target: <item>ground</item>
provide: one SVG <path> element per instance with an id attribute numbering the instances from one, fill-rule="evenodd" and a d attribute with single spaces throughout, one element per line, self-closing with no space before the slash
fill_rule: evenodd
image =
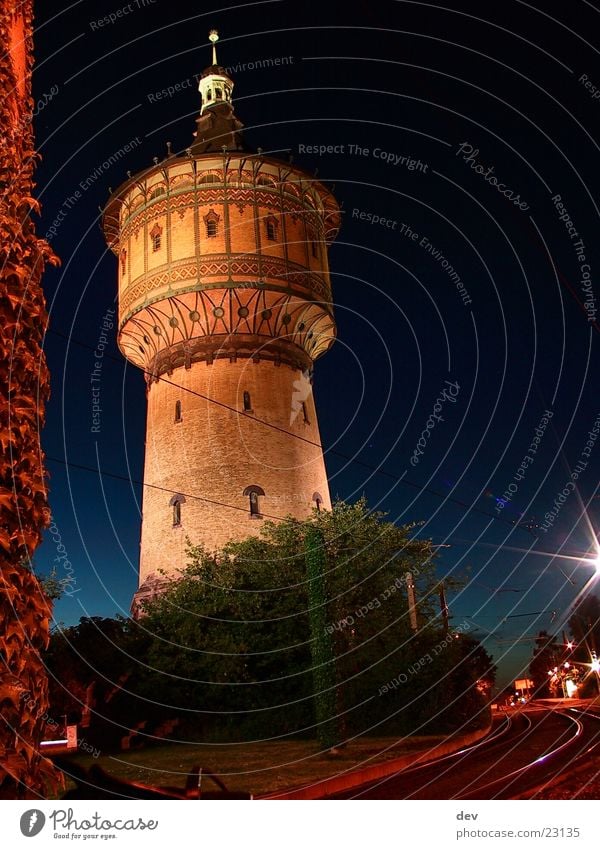
<path id="1" fill-rule="evenodd" d="M 184 786 L 186 775 L 197 765 L 202 766 L 203 770 L 217 772 L 230 790 L 248 791 L 257 796 L 285 788 L 303 785 L 353 769 L 396 758 L 408 753 L 426 750 L 445 740 L 444 736 L 415 737 L 402 738 L 361 738 L 350 742 L 335 755 L 320 753 L 315 742 L 296 740 L 239 745 L 168 744 L 130 752 L 95 757 L 79 754 L 73 757 L 76 763 L 85 767 L 97 764 L 112 775 L 129 780 L 155 785 Z"/>

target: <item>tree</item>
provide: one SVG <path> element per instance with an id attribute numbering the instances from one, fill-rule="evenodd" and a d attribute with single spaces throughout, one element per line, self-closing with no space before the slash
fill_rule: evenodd
<path id="1" fill-rule="evenodd" d="M 558 644 L 556 635 L 550 635 L 545 631 L 540 631 L 535 641 L 533 656 L 529 668 L 529 674 L 534 683 L 534 693 L 537 698 L 551 697 L 550 678 L 549 671 L 559 666 L 562 660 L 562 653 L 561 648 Z"/>
<path id="2" fill-rule="evenodd" d="M 317 735 L 321 746 L 325 749 L 331 749 L 342 740 L 343 736 L 336 696 L 337 692 L 335 662 L 332 637 L 327 628 L 327 612 L 325 582 L 326 557 L 324 539 L 318 528 L 308 524 L 305 530 L 305 554 L 312 666 Z"/>
<path id="3" fill-rule="evenodd" d="M 0 797 L 8 798 L 43 794 L 45 777 L 51 774 L 48 762 L 41 758 L 38 747 L 48 703 L 47 682 L 40 653 L 48 645 L 50 605 L 31 569 L 27 567 L 49 520 L 44 465 L 39 436 L 49 391 L 49 380 L 42 345 L 47 319 L 40 279 L 46 261 L 55 259 L 47 243 L 37 238 L 31 216 L 39 207 L 32 197 L 35 156 L 31 118 L 34 105 L 31 96 L 32 46 L 32 1 L 0 0 L 0 85 L 3 94 L 0 104 L 1 143 L 0 151 L 0 641 Z"/>
<path id="4" fill-rule="evenodd" d="M 581 675 L 581 683 L 577 694 L 583 697 L 597 696 L 600 687 L 597 674 L 590 672 L 590 668 L 593 652 L 600 653 L 600 600 L 597 595 L 587 594 L 581 599 L 574 610 L 568 624 L 574 643 L 571 659 L 577 664 Z"/>
<path id="5" fill-rule="evenodd" d="M 569 629 L 576 647 L 578 659 L 580 655 L 582 661 L 588 661 L 592 650 L 600 651 L 600 597 L 588 593 L 579 601 L 569 620 Z"/>
<path id="6" fill-rule="evenodd" d="M 240 736 L 314 731 L 314 647 L 328 643 L 315 639 L 315 628 L 322 628 L 331 641 L 335 663 L 335 709 L 350 731 L 364 731 L 396 716 L 396 722 L 409 728 L 434 716 L 451 701 L 481 705 L 484 700 L 475 685 L 492 663 L 486 654 L 482 665 L 479 644 L 454 633 L 447 644 L 438 607 L 439 582 L 436 577 L 432 542 L 415 537 L 415 525 L 396 527 L 361 501 L 353 505 L 337 502 L 331 511 L 316 512 L 305 523 L 293 519 L 261 525 L 261 537 L 228 544 L 221 552 L 210 553 L 197 546 L 189 546 L 190 566 L 161 595 L 144 604 L 143 628 L 151 637 L 147 659 L 152 671 L 145 684 L 170 710 L 186 710 L 196 727 L 218 726 Z M 383 698 L 380 689 L 401 671 L 432 652 L 431 670 L 412 676 L 411 689 Z M 417 585 L 418 634 L 412 631 L 408 615 L 406 576 L 410 571 Z M 318 563 L 310 563 L 315 547 L 306 541 L 320 539 Z M 448 686 L 439 687 L 440 676 L 447 678 Z M 428 683 L 429 672 L 435 669 L 433 680 Z M 310 592 L 318 583 L 319 593 Z"/>

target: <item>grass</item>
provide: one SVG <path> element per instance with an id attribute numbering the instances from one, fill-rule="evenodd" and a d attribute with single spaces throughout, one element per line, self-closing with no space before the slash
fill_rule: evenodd
<path id="1" fill-rule="evenodd" d="M 362 737 L 351 741 L 335 755 L 320 752 L 316 742 L 308 740 L 289 740 L 277 742 L 214 745 L 197 743 L 179 744 L 167 744 L 129 752 L 101 755 L 97 759 L 89 755 L 78 754 L 72 758 L 78 764 L 86 768 L 96 763 L 110 774 L 124 779 L 154 785 L 184 786 L 187 773 L 196 765 L 202 766 L 203 770 L 218 773 L 230 791 L 250 791 L 256 796 L 295 786 L 303 785 L 353 769 L 396 758 L 405 754 L 425 750 L 447 738 L 443 736 L 399 737 Z M 214 789 L 211 782 L 207 782 L 207 789 Z"/>

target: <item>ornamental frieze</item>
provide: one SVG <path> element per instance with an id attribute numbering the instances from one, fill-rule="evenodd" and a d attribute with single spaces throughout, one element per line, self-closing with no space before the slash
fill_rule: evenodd
<path id="1" fill-rule="evenodd" d="M 246 205 L 257 204 L 274 212 L 282 212 L 296 221 L 304 215 L 311 217 L 313 226 L 317 226 L 321 216 L 317 211 L 303 206 L 295 196 L 283 196 L 283 203 L 280 195 L 272 192 L 254 188 L 236 189 L 232 195 L 224 188 L 217 188 L 200 185 L 195 189 L 180 191 L 175 194 L 162 197 L 160 201 L 153 201 L 138 209 L 132 210 L 122 227 L 121 234 L 122 241 L 127 239 L 141 227 L 148 223 L 153 217 L 166 214 L 167 210 L 179 211 L 211 203 L 223 203 L 227 200 L 232 205 L 236 205 L 241 214 Z"/>
<path id="2" fill-rule="evenodd" d="M 214 287 L 216 283 L 225 281 L 208 280 L 217 277 L 227 277 L 232 274 L 257 278 L 261 275 L 268 280 L 281 280 L 287 289 L 301 289 L 328 303 L 331 298 L 330 288 L 324 278 L 307 270 L 302 266 L 273 257 L 263 258 L 260 264 L 256 255 L 228 260 L 226 255 L 215 255 L 212 260 L 202 261 L 199 266 L 186 260 L 180 264 L 173 264 L 161 271 L 142 275 L 126 287 L 120 299 L 121 314 L 125 315 L 133 303 L 143 296 L 155 291 L 159 292 L 174 283 L 189 281 L 193 288 L 200 289 Z M 254 279 L 251 285 L 261 288 L 260 280 Z M 247 284 L 235 283 L 241 288 L 245 288 Z M 198 276 L 203 282 L 198 283 Z"/>

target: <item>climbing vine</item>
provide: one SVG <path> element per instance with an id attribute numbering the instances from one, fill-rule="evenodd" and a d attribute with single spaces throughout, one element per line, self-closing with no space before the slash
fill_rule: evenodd
<path id="1" fill-rule="evenodd" d="M 28 565 L 49 519 L 44 456 L 39 443 L 49 391 L 49 377 L 42 346 L 47 317 L 40 279 L 46 262 L 58 262 L 47 243 L 37 238 L 31 215 L 39 209 L 33 196 L 33 177 L 36 159 L 31 121 L 33 106 L 31 92 L 33 8 L 31 0 L 0 0 L 0 42 L 3 46 L 0 62 L 0 123 L 2 130 L 0 141 L 0 735 L 0 798 L 43 796 L 54 769 L 38 752 L 48 701 L 48 686 L 41 654 L 49 640 L 50 603 Z"/>

